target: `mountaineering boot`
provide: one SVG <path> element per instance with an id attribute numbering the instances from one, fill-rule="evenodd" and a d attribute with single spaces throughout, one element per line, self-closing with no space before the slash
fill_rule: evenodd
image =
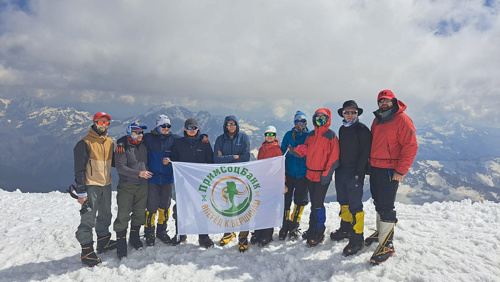
<path id="1" fill-rule="evenodd" d="M 349 210 L 349 206 L 347 205 L 343 205 L 339 214 L 341 220 L 340 224 L 340 228 L 335 231 L 336 232 L 331 232 L 330 236 L 331 240 L 335 241 L 339 241 L 349 237 L 352 230 L 352 225 L 353 219 L 352 215 Z"/>
<path id="2" fill-rule="evenodd" d="M 127 257 L 127 243 L 126 239 L 127 229 L 115 233 L 116 234 L 117 244 L 116 250 L 117 248 L 117 255 L 118 259 L 122 259 L 123 257 Z"/>
<path id="3" fill-rule="evenodd" d="M 378 242 L 380 226 L 380 216 L 378 212 L 377 211 L 376 218 L 376 228 L 375 232 L 368 237 L 366 238 L 364 242 L 365 246 L 370 246 L 372 243 L 377 242 Z"/>
<path id="4" fill-rule="evenodd" d="M 233 232 L 229 233 L 224 233 L 222 238 L 221 238 L 219 243 L 221 247 L 222 246 L 223 246 L 229 243 L 232 239 L 236 237 L 236 234 Z"/>
<path id="5" fill-rule="evenodd" d="M 238 246 L 239 252 L 243 253 L 244 252 L 247 250 L 248 250 L 248 237 L 246 236 L 240 236 L 238 242 Z"/>
<path id="6" fill-rule="evenodd" d="M 379 244 L 377 248 L 370 259 L 370 263 L 373 265 L 377 265 L 385 261 L 395 253 L 392 240 L 393 240 L 394 229 L 395 223 L 396 225 L 397 219 L 396 222 L 388 222 L 382 221 L 380 222 L 379 239 Z"/>
<path id="7" fill-rule="evenodd" d="M 133 247 L 134 249 L 138 250 L 142 250 L 143 248 L 143 244 L 140 239 L 139 230 L 140 230 L 140 226 L 131 226 L 131 229 L 129 235 L 129 245 Z"/>
<path id="8" fill-rule="evenodd" d="M 364 246 L 363 235 L 363 233 L 360 234 L 356 233 L 352 233 L 349 239 L 349 243 L 348 244 L 343 250 L 343 255 L 346 256 L 354 255 L 358 253 Z"/>
<path id="9" fill-rule="evenodd" d="M 340 224 L 340 228 L 335 231 L 336 232 L 331 232 L 330 236 L 331 240 L 335 241 L 339 241 L 349 237 L 351 232 L 351 223 L 349 222 L 341 221 Z"/>
<path id="10" fill-rule="evenodd" d="M 146 245 L 149 246 L 154 246 L 155 244 L 155 238 L 156 240 L 155 231 L 155 227 L 145 227 L 144 229 L 145 233 Z"/>
<path id="11" fill-rule="evenodd" d="M 201 234 L 203 235 L 199 235 L 199 244 L 200 246 L 208 249 L 209 248 L 214 246 L 214 244 L 212 240 L 210 238 L 208 234 Z"/>
<path id="12" fill-rule="evenodd" d="M 290 225 L 291 221 L 287 220 L 285 221 L 284 221 L 283 225 L 279 231 L 278 236 L 279 234 L 279 240 L 281 241 L 285 240 L 288 234 L 289 230 L 289 223 Z"/>
<path id="13" fill-rule="evenodd" d="M 268 245 L 273 239 L 274 228 L 267 228 L 265 229 L 258 230 L 260 231 L 258 246 L 259 245 L 260 247 L 264 247 Z"/>
<path id="14" fill-rule="evenodd" d="M 313 210 L 311 206 L 311 210 L 309 218 L 309 225 L 307 230 L 302 233 L 302 238 L 303 240 L 307 240 L 310 235 L 311 233 L 312 235 L 313 225 L 313 219 L 314 221 L 313 214 Z"/>
<path id="15" fill-rule="evenodd" d="M 307 240 L 306 243 L 308 247 L 315 247 L 320 243 L 324 241 L 324 233 L 320 233 L 316 234 L 311 234 L 309 235 Z"/>
<path id="16" fill-rule="evenodd" d="M 101 260 L 94 251 L 93 244 L 93 242 L 87 244 L 81 245 L 82 249 L 81 256 L 81 262 L 86 265 L 90 267 L 92 267 L 101 264 L 102 262 Z"/>
<path id="17" fill-rule="evenodd" d="M 155 236 L 155 229 L 156 213 L 150 213 L 150 212 L 146 210 L 146 221 L 144 227 L 145 237 L 147 246 L 154 246 L 156 237 Z"/>
<path id="18" fill-rule="evenodd" d="M 259 240 L 258 232 L 251 232 L 251 236 L 250 243 L 252 245 L 256 244 L 260 241 Z"/>
<path id="19" fill-rule="evenodd" d="M 290 211 L 289 209 L 288 209 L 284 211 L 284 215 L 283 222 L 281 229 L 280 229 L 278 234 L 279 236 L 279 240 L 285 240 L 287 236 L 288 232 L 288 227 Z"/>
<path id="20" fill-rule="evenodd" d="M 187 236 L 185 235 L 180 235 L 176 234 L 175 236 L 171 238 L 170 243 L 170 245 L 175 246 L 176 246 L 182 243 L 186 243 L 187 241 Z"/>
<path id="21" fill-rule="evenodd" d="M 299 228 L 299 224 L 300 223 L 291 221 L 289 227 L 289 239 L 293 241 L 297 239 L 299 235 L 299 231 L 298 226 Z"/>
<path id="22" fill-rule="evenodd" d="M 302 206 L 294 205 L 294 209 L 292 215 L 291 214 L 291 219 L 289 223 L 289 238 L 292 240 L 296 240 L 298 236 L 301 217 L 303 212 L 304 206 Z"/>
<path id="23" fill-rule="evenodd" d="M 111 236 L 111 233 L 107 234 L 109 235 L 103 236 L 98 236 L 97 245 L 97 253 L 104 253 L 107 251 L 112 250 L 116 248 L 116 241 L 112 240 L 110 240 Z"/>
<path id="24" fill-rule="evenodd" d="M 263 247 L 267 246 L 272 240 L 273 242 L 272 236 L 271 238 L 267 237 L 265 238 L 260 238 L 259 243 L 258 241 L 258 246 Z"/>
<path id="25" fill-rule="evenodd" d="M 158 216 L 158 221 L 156 231 L 156 237 L 162 241 L 163 243 L 167 244 L 169 243 L 171 239 L 168 234 L 167 227 L 168 220 L 170 211 L 170 209 L 165 210 L 160 208 L 157 210 Z"/>
<path id="26" fill-rule="evenodd" d="M 167 230 L 167 225 L 165 224 L 158 224 L 157 226 L 156 233 L 156 237 L 162 241 L 163 243 L 168 244 L 170 243 L 171 239 L 168 234 L 166 228 Z"/>
<path id="27" fill-rule="evenodd" d="M 363 232 L 364 228 L 364 211 L 356 213 L 353 217 L 353 221 L 351 233 L 348 245 L 344 248 L 343 252 L 344 256 L 354 255 L 363 248 L 364 244 Z"/>
<path id="28" fill-rule="evenodd" d="M 311 229 L 307 239 L 306 244 L 309 247 L 314 247 L 316 246 L 324 240 L 324 233 L 326 228 L 324 224 L 325 224 L 326 218 L 326 210 L 324 207 L 319 209 L 315 209 L 313 212 L 313 226 L 312 224 L 313 229 Z"/>

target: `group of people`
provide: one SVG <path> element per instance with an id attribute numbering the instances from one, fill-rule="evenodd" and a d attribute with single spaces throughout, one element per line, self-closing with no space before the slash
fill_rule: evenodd
<path id="1" fill-rule="evenodd" d="M 269 125 L 264 132 L 264 139 L 258 153 L 257 160 L 285 155 L 285 186 L 283 223 L 278 233 L 279 240 L 295 240 L 301 235 L 309 247 L 315 247 L 324 240 L 326 213 L 324 202 L 329 185 L 335 171 L 335 186 L 340 207 L 340 228 L 330 234 L 331 241 L 349 240 L 342 253 L 346 256 L 353 255 L 366 246 L 378 241 L 378 246 L 369 261 L 375 265 L 386 261 L 394 252 L 393 237 L 397 219 L 394 205 L 398 186 L 414 160 L 418 147 L 413 122 L 404 112 L 407 106 L 395 97 L 391 90 L 382 90 L 377 97 L 378 108 L 370 129 L 358 120 L 363 111 L 354 100 L 346 101 L 337 112 L 343 121 L 338 136 L 330 128 L 333 116 L 328 108 L 317 109 L 312 117 L 312 130 L 308 129 L 307 115 L 299 110 L 294 116 L 294 127 L 285 133 L 280 147 L 277 137 L 277 129 Z M 172 208 L 176 226 L 175 237 L 169 237 L 167 230 L 174 183 L 171 161 L 202 163 L 225 163 L 246 162 L 250 161 L 250 141 L 248 136 L 240 130 L 237 117 L 228 115 L 223 122 L 223 135 L 217 136 L 213 150 L 207 136 L 200 133 L 198 122 L 192 118 L 185 120 L 183 137 L 172 133 L 170 119 L 165 115 L 159 115 L 156 120 L 156 127 L 148 133 L 143 132 L 147 127 L 135 121 L 127 126 L 126 135 L 117 140 L 115 150 L 113 141 L 106 133 L 112 117 L 103 112 L 97 112 L 94 117 L 92 125 L 86 136 L 79 141 L 74 149 L 75 177 L 78 202 L 88 208 L 81 210 L 81 220 L 75 236 L 82 246 L 81 262 L 91 267 L 102 262 L 97 254 L 116 249 L 118 258 L 127 257 L 127 231 L 129 235 L 128 245 L 138 250 L 144 248 L 138 231 L 143 224 L 146 245 L 153 246 L 157 238 L 164 243 L 174 245 L 186 242 L 186 235 L 178 234 L 176 205 Z M 362 200 L 365 175 L 370 175 L 370 189 L 377 214 L 376 231 L 364 239 L 364 214 Z M 111 166 L 116 167 L 119 177 L 117 192 L 118 213 L 113 225 L 117 240 L 111 240 Z M 273 239 L 273 227 L 254 231 L 249 243 L 267 246 Z M 311 206 L 308 228 L 302 233 L 299 228 L 302 212 L 310 200 Z M 248 248 L 249 231 L 241 231 L 238 235 L 238 250 L 244 253 Z M 214 243 L 208 234 L 199 234 L 199 245 L 206 248 L 213 247 Z M 224 246 L 237 236 L 234 232 L 224 233 L 219 242 L 219 246 Z M 93 228 L 97 232 L 97 245 L 94 251 Z M 177 187 L 179 193 L 183 187 Z"/>

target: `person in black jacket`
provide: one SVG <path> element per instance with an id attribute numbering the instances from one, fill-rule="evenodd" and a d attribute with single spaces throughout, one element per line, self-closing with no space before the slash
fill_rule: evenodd
<path id="1" fill-rule="evenodd" d="M 211 145 L 207 142 L 203 142 L 203 138 L 199 133 L 199 125 L 195 118 L 189 118 L 185 121 L 184 132 L 184 137 L 176 140 L 173 145 L 171 155 L 170 157 L 171 161 L 175 161 L 199 163 L 207 163 L 211 164 L 214 163 L 214 157 Z M 215 246 L 213 242 L 207 234 L 199 234 L 199 245 L 206 248 L 209 248 Z M 176 222 L 176 229 L 178 233 L 177 214 L 177 209 L 175 204 L 174 209 L 174 218 Z M 176 193 L 182 193 L 182 187 L 177 187 Z"/>
<path id="2" fill-rule="evenodd" d="M 369 129 L 363 123 L 359 122 L 358 117 L 363 113 L 363 109 L 358 107 L 357 103 L 353 100 L 349 100 L 344 103 L 342 108 L 338 109 L 338 114 L 343 118 L 343 124 L 339 130 L 340 165 L 335 172 L 335 183 L 337 195 L 337 199 L 341 207 L 340 214 L 340 228 L 330 234 L 331 239 L 335 241 L 339 241 L 345 238 L 349 239 L 348 245 L 344 248 L 343 253 L 345 256 L 354 255 L 364 246 L 364 238 L 363 234 L 364 224 L 364 214 L 362 201 L 364 180 L 370 154 L 371 142 L 371 134 Z"/>

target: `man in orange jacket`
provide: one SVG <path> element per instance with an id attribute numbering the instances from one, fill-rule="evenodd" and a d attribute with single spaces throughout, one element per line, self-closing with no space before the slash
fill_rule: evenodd
<path id="1" fill-rule="evenodd" d="M 370 259 L 372 265 L 376 265 L 386 261 L 394 252 L 393 241 L 394 227 L 397 221 L 395 207 L 394 205 L 399 184 L 411 166 L 418 150 L 415 129 L 413 122 L 404 112 L 407 107 L 402 101 L 397 100 L 392 90 L 383 90 L 378 95 L 377 101 L 379 109 L 374 112 L 375 117 L 371 126 L 372 140 L 370 159 L 370 188 L 377 214 L 377 231 L 365 240 L 365 246 L 377 241 L 379 245 Z"/>

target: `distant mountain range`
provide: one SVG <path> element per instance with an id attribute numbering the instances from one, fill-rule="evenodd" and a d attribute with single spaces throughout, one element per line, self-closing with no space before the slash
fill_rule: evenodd
<path id="1" fill-rule="evenodd" d="M 33 98 L 20 97 L 16 99 L 0 99 L 0 133 L 3 138 L 0 147 L 0 188 L 9 191 L 19 189 L 24 192 L 44 192 L 56 190 L 64 191 L 74 181 L 73 162 L 73 147 L 87 132 L 91 124 L 93 113 L 77 110 L 71 107 L 48 107 Z M 416 125 L 419 145 L 419 150 L 416 160 L 401 186 L 398 195 L 399 202 L 420 204 L 426 202 L 463 199 L 500 201 L 500 147 L 496 144 L 500 138 L 500 129 L 472 128 L 456 123 L 446 123 L 439 125 Z M 173 132 L 181 135 L 184 121 L 192 116 L 198 120 L 202 132 L 208 134 L 211 144 L 222 133 L 224 116 L 217 116 L 205 111 L 193 112 L 185 108 L 166 104 L 153 107 L 143 115 L 129 117 L 122 120 L 113 120 L 109 130 L 110 136 L 115 140 L 124 135 L 126 126 L 130 121 L 138 121 L 148 126 L 148 131 L 154 127 L 157 114 L 165 114 L 170 117 Z M 256 120 L 236 115 L 239 120 L 241 130 L 249 135 L 254 159 L 263 140 L 263 131 L 266 126 L 272 124 L 277 128 L 280 142 L 285 132 L 291 129 L 293 125 L 290 120 Z M 326 199 L 335 200 L 335 191 L 333 181 Z M 334 117 L 338 120 L 332 128 L 336 133 L 340 124 L 340 118 Z M 366 184 L 364 200 L 370 197 L 368 183 Z M 115 184 L 118 179 L 116 172 L 113 176 Z"/>

